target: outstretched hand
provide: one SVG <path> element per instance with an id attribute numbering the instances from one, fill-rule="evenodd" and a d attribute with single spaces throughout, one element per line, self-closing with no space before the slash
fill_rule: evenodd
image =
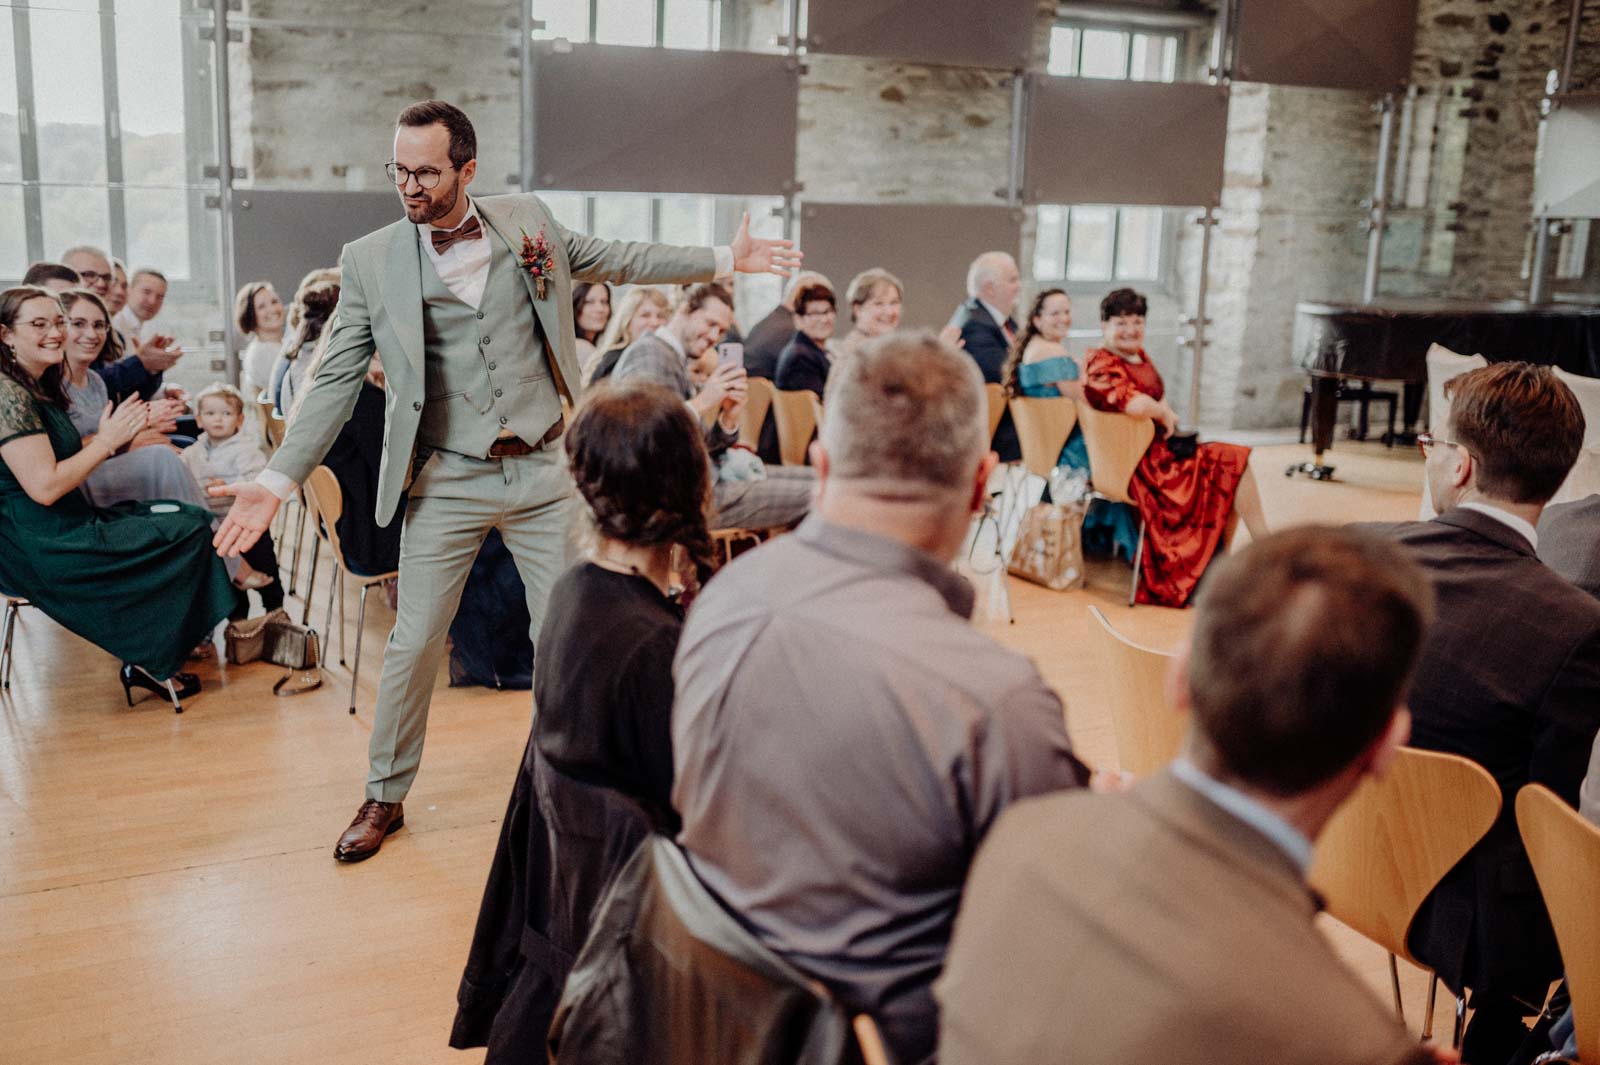
<path id="1" fill-rule="evenodd" d="M 237 557 L 254 545 L 268 528 L 281 503 L 280 499 L 267 488 L 253 481 L 246 481 L 207 487 L 207 495 L 214 497 L 231 496 L 235 500 L 213 538 L 213 545 L 221 558 Z"/>
<path id="2" fill-rule="evenodd" d="M 802 261 L 804 254 L 795 248 L 793 241 L 785 239 L 769 239 L 752 237 L 749 232 L 750 216 L 747 210 L 743 216 L 738 232 L 730 246 L 734 259 L 735 272 L 748 273 L 768 273 L 787 277 Z"/>

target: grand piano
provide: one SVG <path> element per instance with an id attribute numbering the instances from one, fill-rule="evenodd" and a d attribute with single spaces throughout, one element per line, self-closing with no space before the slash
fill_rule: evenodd
<path id="1" fill-rule="evenodd" d="M 1305 473 L 1318 480 L 1327 479 L 1333 470 L 1322 461 L 1333 440 L 1341 380 L 1397 380 L 1405 383 L 1404 421 L 1408 433 L 1415 426 L 1426 391 L 1426 351 L 1434 342 L 1461 354 L 1480 353 L 1490 361 L 1518 360 L 1557 366 L 1576 374 L 1600 378 L 1600 305 L 1534 304 L 1513 301 L 1485 303 L 1431 300 L 1388 300 L 1367 304 L 1298 303 L 1291 346 L 1296 364 L 1311 376 L 1311 425 L 1314 460 L 1290 467 L 1288 474 Z"/>

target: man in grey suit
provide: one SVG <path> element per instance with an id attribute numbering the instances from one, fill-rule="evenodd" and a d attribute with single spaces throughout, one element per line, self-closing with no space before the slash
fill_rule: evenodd
<path id="1" fill-rule="evenodd" d="M 1402 550 L 1356 530 L 1304 527 L 1272 535 L 1215 565 L 1200 593 L 1192 637 L 1176 657 L 1167 688 L 1172 704 L 1193 716 L 1183 752 L 1171 765 L 1117 796 L 1078 791 L 1021 802 L 1003 816 L 977 854 L 937 992 L 941 1011 L 941 1065 L 1099 1065 L 1157 1061 L 1170 1065 L 1394 1065 L 1435 1060 L 1339 959 L 1313 922 L 1320 904 L 1306 882 L 1316 837 L 1366 777 L 1382 774 L 1408 733 L 1405 693 L 1433 604 L 1425 576 Z"/>
<path id="2" fill-rule="evenodd" d="M 318 464 L 351 413 L 373 357 L 381 354 L 386 378 L 385 440 L 375 510 L 379 525 L 388 524 L 409 481 L 401 548 L 399 609 L 385 654 L 370 744 L 366 800 L 336 847 L 335 858 L 355 862 L 371 856 L 403 821 L 403 802 L 420 763 L 429 705 L 444 645 L 471 564 L 489 528 L 499 528 L 523 578 L 534 636 L 539 630 L 551 585 L 568 561 L 571 484 L 559 444 L 565 425 L 562 404 L 576 402 L 579 387 L 570 292 L 572 280 L 642 283 L 703 281 L 730 271 L 785 273 L 799 258 L 788 242 L 751 239 L 746 219 L 731 247 L 709 249 L 604 241 L 565 230 L 538 197 L 524 194 L 475 199 L 466 194 L 476 170 L 476 135 L 465 113 L 443 101 L 423 101 L 399 114 L 390 172 L 407 217 L 347 245 L 341 258 L 342 292 L 324 356 L 297 418 L 258 481 L 211 489 L 236 498 L 215 539 L 220 554 L 238 555 L 266 529 L 279 505 Z"/>
<path id="3" fill-rule="evenodd" d="M 712 283 L 692 286 L 680 300 L 672 318 L 655 331 L 636 339 L 620 357 L 612 377 L 616 381 L 647 381 L 660 384 L 684 399 L 705 426 L 705 439 L 713 465 L 715 501 L 714 527 L 759 529 L 786 528 L 799 522 L 808 512 L 816 482 L 814 471 L 808 467 L 769 466 L 764 470 L 746 470 L 743 476 L 729 477 L 723 464 L 737 461 L 742 453 L 728 451 L 737 440 L 746 397 L 747 370 L 735 364 L 720 364 L 700 387 L 695 385 L 688 368 L 723 336 L 732 320 L 732 296 L 721 284 Z M 755 466 L 754 457 L 745 452 L 741 456 Z"/>
<path id="4" fill-rule="evenodd" d="M 1503 795 L 1500 817 L 1482 841 L 1435 888 L 1409 928 L 1410 949 L 1455 992 L 1470 988 L 1473 1014 L 1462 1043 L 1464 1061 L 1507 1062 L 1528 1033 L 1523 1018 L 1537 1012 L 1551 981 L 1562 973 L 1557 943 L 1515 821 L 1515 794 L 1528 783 L 1543 783 L 1575 807 L 1600 720 L 1600 604 L 1539 561 L 1541 513 L 1575 464 L 1584 434 L 1584 415 L 1572 391 L 1547 367 L 1504 361 L 1454 377 L 1444 386 L 1452 404 L 1445 429 L 1422 437 L 1429 491 L 1442 512 L 1434 520 L 1375 527 L 1407 548 L 1434 580 L 1439 614 L 1424 646 L 1408 701 L 1413 715 L 1413 746 L 1472 758 L 1494 775 Z"/>
<path id="5" fill-rule="evenodd" d="M 1538 553 L 1540 560 L 1561 576 L 1596 598 L 1600 598 L 1600 493 L 1569 502 L 1547 507 L 1540 516 L 1537 529 L 1539 538 Z"/>

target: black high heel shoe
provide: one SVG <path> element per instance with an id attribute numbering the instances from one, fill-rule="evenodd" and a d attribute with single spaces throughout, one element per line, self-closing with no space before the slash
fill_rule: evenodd
<path id="1" fill-rule="evenodd" d="M 193 673 L 176 673 L 166 681 L 158 681 L 142 667 L 125 663 L 120 670 L 120 678 L 128 705 L 132 707 L 131 689 L 137 687 L 164 696 L 171 700 L 176 713 L 183 713 L 181 700 L 198 693 L 201 689 L 200 677 Z"/>

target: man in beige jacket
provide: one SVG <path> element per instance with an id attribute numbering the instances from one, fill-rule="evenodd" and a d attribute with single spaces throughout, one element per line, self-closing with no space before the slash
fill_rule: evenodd
<path id="1" fill-rule="evenodd" d="M 1409 717 L 1402 704 L 1433 600 L 1423 573 L 1397 549 L 1357 530 L 1302 528 L 1266 538 L 1208 573 L 1190 642 L 1174 662 L 1169 698 L 1194 716 L 1184 752 L 1170 767 L 1117 796 L 1077 791 L 1020 803 L 1004 816 L 978 854 L 940 982 L 941 1065 L 1105 1065 L 1161 1061 L 1164 1065 L 1420 1063 L 1454 1058 L 1417 1045 L 1386 1007 L 1340 962 L 1313 922 L 1319 905 L 1305 878 L 1318 832 L 1368 774 L 1381 774 L 1409 733 Z"/>

